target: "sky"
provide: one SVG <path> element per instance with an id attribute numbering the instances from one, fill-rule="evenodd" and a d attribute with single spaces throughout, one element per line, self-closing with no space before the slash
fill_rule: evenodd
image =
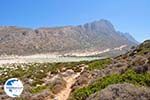
<path id="1" fill-rule="evenodd" d="M 129 32 L 137 41 L 141 42 L 147 39 L 150 39 L 150 0 L 0 0 L 0 26 L 12 26 L 27 27 L 31 28 L 46 27 L 62 26 L 71 25 L 78 25 L 97 20 L 104 19 L 108 20 L 113 24 L 117 31 L 125 32 Z"/>

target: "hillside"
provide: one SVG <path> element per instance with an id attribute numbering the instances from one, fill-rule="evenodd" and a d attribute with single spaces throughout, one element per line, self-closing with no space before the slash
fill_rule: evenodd
<path id="1" fill-rule="evenodd" d="M 117 32 L 114 28 L 114 27 L 109 21 L 105 20 L 98 20 L 100 21 L 96 21 L 82 25 L 74 26 L 57 27 L 47 28 L 40 28 L 33 30 L 34 29 L 15 27 L 16 26 L 0 27 L 0 54 L 2 55 L 6 54 L 7 55 L 27 55 L 36 54 L 43 53 L 41 54 L 49 53 L 66 54 L 70 55 L 73 53 L 98 52 L 94 54 L 98 54 L 100 51 L 111 50 L 119 47 L 124 45 L 126 46 L 122 49 L 124 50 L 119 50 L 119 52 L 128 50 L 131 46 L 136 45 L 137 43 L 129 34 L 127 35 L 123 34 L 125 33 Z"/>
<path id="2" fill-rule="evenodd" d="M 100 60 L 88 61 L 77 62 L 55 63 L 36 63 L 16 64 L 4 65 L 0 66 L 0 87 L 2 87 L 6 80 L 12 77 L 19 78 L 24 84 L 24 90 L 21 96 L 15 99 L 20 100 L 67 100 L 110 100 L 114 99 L 125 100 L 150 100 L 150 40 L 148 40 L 133 49 L 129 52 L 123 55 L 118 56 L 114 58 L 108 58 Z M 8 97 L 4 92 L 3 88 L 0 88 L 0 100 L 14 100 Z"/>
<path id="3" fill-rule="evenodd" d="M 119 100 L 149 100 L 150 98 L 150 40 L 147 40 L 132 51 L 129 52 L 123 55 L 119 56 L 115 58 L 107 59 L 99 61 L 96 61 L 90 64 L 88 68 L 78 77 L 76 82 L 72 87 L 72 92 L 69 98 L 69 100 Z"/>

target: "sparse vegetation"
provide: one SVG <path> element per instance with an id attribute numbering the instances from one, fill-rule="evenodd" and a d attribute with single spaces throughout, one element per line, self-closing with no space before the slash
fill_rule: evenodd
<path id="1" fill-rule="evenodd" d="M 90 70 L 93 70 L 98 69 L 99 70 L 105 68 L 106 66 L 107 65 L 111 63 L 111 59 L 104 59 L 100 60 L 93 61 L 87 65 L 89 65 L 90 66 L 86 69 Z"/>
<path id="2" fill-rule="evenodd" d="M 68 69 L 74 69 L 72 70 L 77 71 L 80 69 L 76 67 L 82 63 L 80 62 L 71 62 L 69 63 L 39 63 L 23 64 L 17 64 L 9 65 L 5 65 L 2 67 L 0 67 L 1 75 L 0 81 L 1 85 L 3 83 L 4 85 L 4 83 L 8 78 L 15 77 L 23 79 L 28 78 L 38 80 L 38 81 L 42 79 L 47 76 L 47 73 L 50 72 L 52 74 L 56 74 L 60 71 L 64 71 Z M 61 70 L 63 69 L 65 68 L 65 70 Z"/>
<path id="3" fill-rule="evenodd" d="M 29 91 L 34 94 L 37 93 L 38 93 L 44 90 L 45 89 L 47 89 L 47 86 L 38 86 L 33 88 Z"/>
<path id="4" fill-rule="evenodd" d="M 64 80 L 60 77 L 57 78 L 50 84 L 49 89 L 53 92 L 51 93 L 57 94 L 58 93 L 66 87 L 66 81 Z"/>
<path id="5" fill-rule="evenodd" d="M 49 92 L 54 96 L 66 87 L 68 82 L 65 80 L 66 76 L 75 75 L 73 74 L 77 74 L 81 75 L 76 78 L 76 82 L 72 84 L 71 90 L 72 88 L 72 92 L 70 95 L 69 100 L 84 100 L 88 97 L 97 92 L 97 93 L 102 91 L 101 90 L 109 86 L 109 85 L 121 83 L 130 83 L 133 85 L 139 86 L 150 87 L 150 71 L 149 67 L 150 65 L 149 61 L 150 57 L 149 56 L 150 48 L 149 41 L 144 43 L 131 52 L 129 52 L 125 54 L 115 58 L 111 59 L 109 58 L 100 60 L 88 61 L 77 62 L 57 63 L 38 63 L 20 64 L 16 64 L 1 66 L 0 69 L 0 85 L 3 85 L 5 81 L 9 78 L 15 77 L 21 79 L 25 85 L 26 86 L 27 84 L 27 87 L 25 91 L 29 93 L 32 98 L 32 94 L 36 99 L 40 95 L 43 100 L 45 95 L 50 95 L 45 92 Z M 17 100 L 24 100 L 24 97 L 20 97 L 22 98 L 17 98 Z M 82 73 L 81 71 L 83 66 L 85 68 L 83 72 Z M 3 92 L 1 88 L 0 90 L 0 94 L 3 94 Z M 76 72 L 81 72 L 81 73 L 80 74 Z M 25 95 L 26 97 L 26 94 L 22 94 Z"/>
<path id="6" fill-rule="evenodd" d="M 111 84 L 123 83 L 124 82 L 131 83 L 137 85 L 139 85 L 150 86 L 150 73 L 137 74 L 137 73 L 132 70 L 128 70 L 128 71 L 121 75 L 117 74 L 115 74 L 105 77 L 101 79 L 98 79 L 94 82 L 88 86 L 86 87 L 80 88 L 74 91 L 71 96 L 69 100 L 84 100 L 90 95 L 105 88 L 106 87 Z"/>
<path id="7" fill-rule="evenodd" d="M 150 52 L 150 40 L 146 40 L 145 42 L 140 45 L 137 49 L 138 54 L 142 55 L 146 54 Z"/>

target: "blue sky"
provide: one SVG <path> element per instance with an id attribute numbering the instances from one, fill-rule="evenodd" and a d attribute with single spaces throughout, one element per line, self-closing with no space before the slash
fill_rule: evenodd
<path id="1" fill-rule="evenodd" d="M 150 0 L 0 0 L 0 25 L 3 26 L 7 25 L 9 26 L 32 27 L 30 28 L 44 27 L 72 25 L 85 24 L 83 23 L 90 22 L 96 20 L 102 19 L 106 19 L 112 22 L 116 29 L 117 30 L 124 32 L 128 32 L 137 40 L 141 42 L 146 39 L 150 39 Z"/>

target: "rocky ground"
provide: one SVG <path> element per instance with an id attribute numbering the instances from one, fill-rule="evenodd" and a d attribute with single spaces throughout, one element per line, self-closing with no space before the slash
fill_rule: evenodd
<path id="1" fill-rule="evenodd" d="M 118 56 L 114 58 L 109 58 L 100 60 L 88 61 L 77 62 L 59 63 L 38 63 L 20 64 L 16 64 L 4 65 L 0 67 L 0 87 L 1 85 L 0 92 L 0 100 L 150 100 L 150 40 L 147 40 L 139 46 L 131 49 L 133 50 L 123 55 Z M 3 86 L 6 80 L 12 77 L 16 77 L 23 81 L 24 86 L 24 90 L 22 94 L 19 98 L 10 98 L 5 94 L 3 90 Z"/>
<path id="2" fill-rule="evenodd" d="M 72 86 L 72 91 L 70 95 L 69 100 L 119 100 L 149 100 L 150 98 L 150 94 L 149 90 L 150 84 L 150 41 L 148 40 L 136 48 L 133 48 L 133 50 L 123 55 L 121 55 L 115 58 L 111 58 L 91 63 L 88 66 L 81 74 L 77 79 L 76 83 Z"/>
<path id="3" fill-rule="evenodd" d="M 91 95 L 91 96 L 86 99 L 89 100 L 113 100 L 111 99 L 115 100 L 148 100 L 150 97 L 150 89 L 148 88 L 142 87 L 138 87 L 132 84 L 126 83 L 122 83 L 124 84 L 119 84 L 111 85 L 104 89 L 99 92 L 96 93 Z"/>
<path id="4" fill-rule="evenodd" d="M 44 63 L 22 64 L 14 64 L 2 66 L 1 67 L 0 72 L 1 70 L 1 77 L 0 82 L 1 80 L 0 87 L 1 85 L 0 92 L 0 100 L 28 100 L 26 99 L 35 100 L 52 100 L 58 98 L 58 100 L 63 100 L 62 98 L 66 97 L 66 100 L 69 95 L 71 91 L 71 87 L 74 83 L 76 81 L 76 77 L 78 77 L 83 70 L 85 65 L 83 65 L 80 63 L 74 62 L 70 62 L 72 63 Z M 12 77 L 16 77 L 23 81 L 24 86 L 24 90 L 22 95 L 18 98 L 13 99 L 8 97 L 4 92 L 3 89 L 4 82 L 9 78 L 11 78 Z"/>

